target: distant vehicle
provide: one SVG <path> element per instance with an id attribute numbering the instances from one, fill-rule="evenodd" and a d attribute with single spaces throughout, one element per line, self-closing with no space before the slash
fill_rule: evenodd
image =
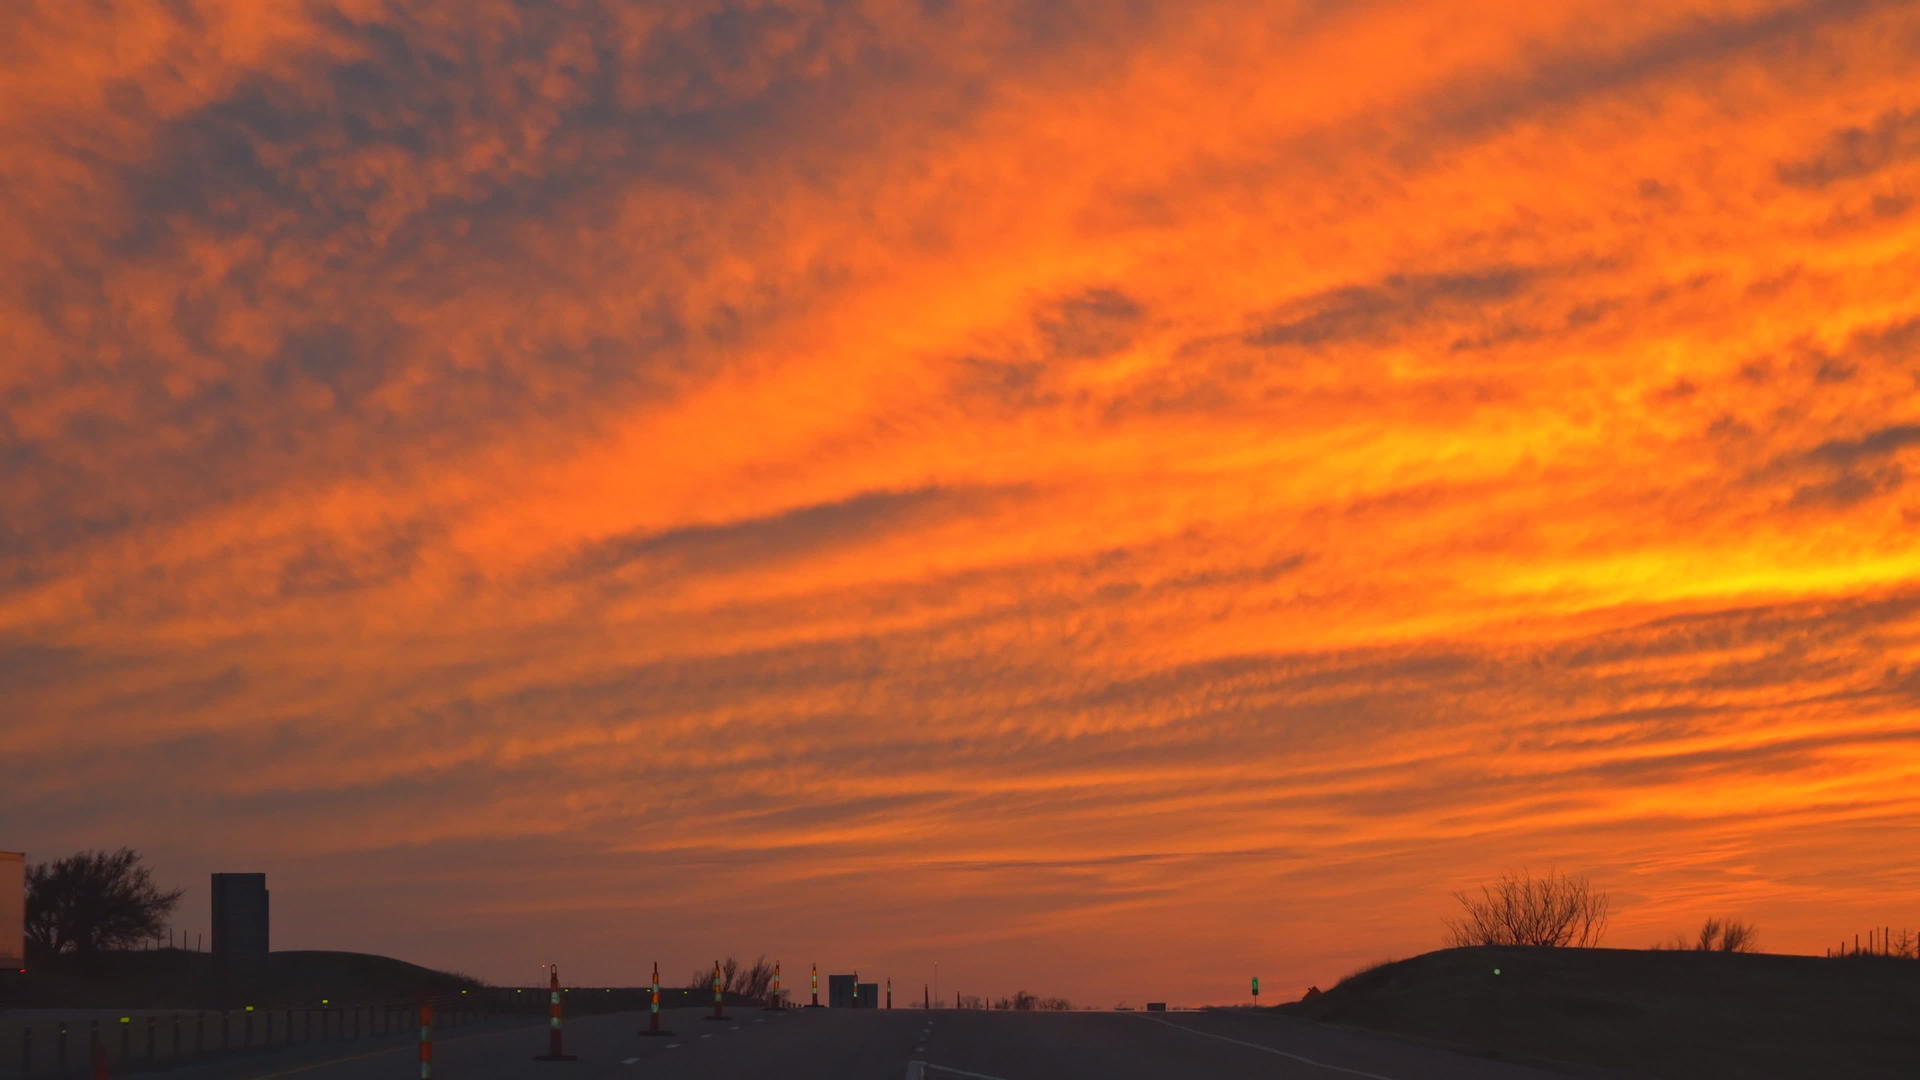
<path id="1" fill-rule="evenodd" d="M 1163 1012 L 1167 1011 L 1167 1006 L 1165 1002 L 1148 1002 L 1146 1005 L 1146 1011 L 1156 1011 Z"/>
<path id="2" fill-rule="evenodd" d="M 1135 1011 L 1133 1006 L 1128 1005 L 1116 1005 L 1116 1011 Z"/>

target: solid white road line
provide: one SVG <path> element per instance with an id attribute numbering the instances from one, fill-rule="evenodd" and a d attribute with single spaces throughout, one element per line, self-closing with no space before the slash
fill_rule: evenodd
<path id="1" fill-rule="evenodd" d="M 974 1080 L 1004 1080 L 1002 1078 L 935 1064 L 923 1063 L 922 1071 L 916 1075 L 910 1068 L 908 1076 L 910 1080 L 919 1080 L 926 1076 L 927 1071 Z"/>
<path id="2" fill-rule="evenodd" d="M 1322 1062 L 1264 1045 L 1236 1039 L 1172 1023 L 1168 1021 L 1135 1013 L 1136 1018 L 1161 1024 L 1194 1035 L 1258 1050 L 1290 1059 L 1314 1067 L 1373 1080 L 1394 1080 L 1382 1075 Z"/>

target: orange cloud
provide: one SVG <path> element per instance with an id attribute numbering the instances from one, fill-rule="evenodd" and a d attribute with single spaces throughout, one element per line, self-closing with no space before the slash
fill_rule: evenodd
<path id="1" fill-rule="evenodd" d="M 503 979 L 523 976 L 494 946 L 536 914 L 591 982 L 738 949 L 916 972 L 936 959 L 963 986 L 1210 1001 L 1238 991 L 1192 973 L 1258 967 L 1281 987 L 1438 944 L 1449 893 L 1511 867 L 1559 865 L 1616 889 L 1615 943 L 1663 940 L 1697 917 L 1739 909 L 1776 949 L 1811 950 L 1917 884 L 1895 856 L 1916 819 L 1920 444 L 1912 11 L 1898 4 L 1722 2 L 1626 12 L 1617 5 L 604 4 L 218 3 L 108 13 L 48 3 L 0 15 L 0 281 L 0 747 L 29 779 L 0 793 L 30 852 L 134 842 L 181 882 L 241 862 L 273 872 L 287 943 L 382 949 Z"/>

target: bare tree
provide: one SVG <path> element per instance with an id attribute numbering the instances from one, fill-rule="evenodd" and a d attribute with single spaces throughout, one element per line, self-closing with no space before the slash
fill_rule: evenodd
<path id="1" fill-rule="evenodd" d="M 124 847 L 114 852 L 84 851 L 64 859 L 29 867 L 26 879 L 25 935 L 35 950 L 49 955 L 69 951 L 83 955 L 151 940 L 164 931 L 166 919 L 183 895 L 182 889 L 164 893 L 153 884 L 151 875 L 134 850 Z"/>
<path id="2" fill-rule="evenodd" d="M 1694 947 L 1696 951 L 1714 951 L 1722 929 L 1722 925 L 1718 919 L 1708 917 L 1704 922 L 1696 938 Z"/>
<path id="3" fill-rule="evenodd" d="M 1753 952 L 1757 946 L 1757 929 L 1753 924 L 1730 918 L 1723 920 L 1710 917 L 1704 921 L 1692 944 L 1692 948 L 1697 951 L 1740 952 Z"/>
<path id="4" fill-rule="evenodd" d="M 1462 907 L 1461 918 L 1446 920 L 1454 946 L 1498 945 L 1523 945 L 1565 947 L 1592 947 L 1598 945 L 1606 929 L 1609 901 L 1607 893 L 1594 890 L 1584 876 L 1553 875 L 1537 878 L 1524 871 L 1518 875 L 1508 873 L 1492 886 L 1481 886 L 1478 897 L 1461 891 L 1453 894 Z"/>
<path id="5" fill-rule="evenodd" d="M 730 955 L 718 964 L 723 993 L 738 1000 L 761 1001 L 769 998 L 774 969 L 772 964 L 762 955 L 750 966 L 745 966 L 734 956 Z M 688 979 L 687 988 L 698 992 L 711 993 L 714 979 L 714 968 L 699 969 Z"/>
<path id="6" fill-rule="evenodd" d="M 743 1000 L 764 1002 L 770 999 L 770 992 L 774 971 L 773 964 L 762 955 L 750 967 L 738 972 L 738 982 L 729 988 Z"/>

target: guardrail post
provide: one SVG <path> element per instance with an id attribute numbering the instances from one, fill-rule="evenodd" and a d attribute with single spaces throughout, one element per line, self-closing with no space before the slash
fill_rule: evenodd
<path id="1" fill-rule="evenodd" d="M 433 1009 L 431 1004 L 423 998 L 419 1007 L 419 1019 L 420 1023 L 419 1046 L 420 1080 L 431 1080 L 432 1072 L 432 1035 Z"/>

